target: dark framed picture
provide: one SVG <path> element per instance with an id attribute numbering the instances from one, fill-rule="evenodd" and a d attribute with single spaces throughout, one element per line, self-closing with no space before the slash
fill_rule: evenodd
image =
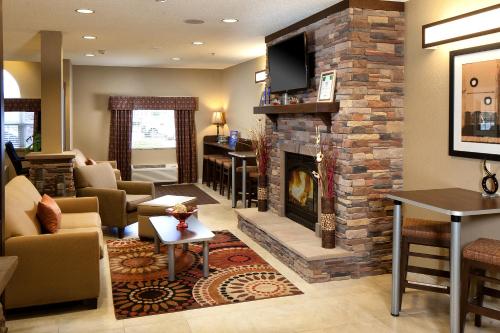
<path id="1" fill-rule="evenodd" d="M 499 102 L 500 94 L 500 43 L 487 45 L 450 52 L 450 98 L 449 143 L 449 155 L 479 159 L 500 160 L 500 106 Z"/>

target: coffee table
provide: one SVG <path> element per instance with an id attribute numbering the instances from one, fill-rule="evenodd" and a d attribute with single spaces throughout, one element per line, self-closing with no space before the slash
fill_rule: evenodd
<path id="1" fill-rule="evenodd" d="M 192 216 L 186 220 L 188 227 L 187 229 L 179 230 L 176 227 L 178 222 L 174 217 L 168 216 L 154 216 L 149 218 L 155 232 L 154 241 L 155 239 L 155 252 L 156 254 L 160 253 L 160 244 L 166 244 L 168 251 L 168 281 L 175 281 L 175 246 L 179 244 L 183 244 L 183 252 L 187 252 L 188 244 L 190 243 L 203 242 L 203 273 L 204 277 L 208 277 L 209 272 L 208 255 L 209 249 L 208 242 L 214 238 L 215 234 L 206 227 L 194 216 Z"/>
<path id="2" fill-rule="evenodd" d="M 172 207 L 173 207 L 177 204 L 182 204 L 186 205 L 195 203 L 196 197 L 179 196 L 171 195 L 165 195 L 149 201 L 139 204 L 137 209 L 138 215 L 138 232 L 141 239 L 147 238 L 148 239 L 153 239 L 155 233 L 151 225 L 149 217 L 153 216 L 157 216 L 166 215 L 166 209 Z"/>

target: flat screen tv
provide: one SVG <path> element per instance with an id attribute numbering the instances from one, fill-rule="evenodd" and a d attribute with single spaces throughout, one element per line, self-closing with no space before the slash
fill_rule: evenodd
<path id="1" fill-rule="evenodd" d="M 273 93 L 304 89 L 308 89 L 307 46 L 306 34 L 303 33 L 273 45 L 268 48 L 268 52 L 269 74 L 271 82 L 271 91 Z"/>

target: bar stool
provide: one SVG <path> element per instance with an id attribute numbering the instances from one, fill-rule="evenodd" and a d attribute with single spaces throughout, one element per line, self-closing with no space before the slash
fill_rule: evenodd
<path id="1" fill-rule="evenodd" d="M 224 157 L 223 155 L 208 155 L 207 172 L 207 186 L 209 187 L 213 187 L 215 183 L 216 180 L 214 179 L 216 164 L 216 159 Z"/>
<path id="2" fill-rule="evenodd" d="M 421 219 L 411 218 L 406 218 L 403 225 L 402 232 L 402 242 L 400 272 L 400 290 L 399 288 L 400 297 L 399 310 L 401 310 L 402 298 L 406 288 L 416 289 L 449 294 L 449 287 L 424 284 L 423 283 L 411 282 L 407 280 L 407 273 L 409 272 L 434 276 L 448 278 L 449 280 L 450 275 L 449 271 L 428 268 L 415 266 L 410 266 L 408 263 L 410 256 L 431 259 L 449 261 L 449 256 L 445 256 L 414 252 L 410 252 L 410 245 L 419 245 L 449 249 L 450 247 L 450 223 L 446 222 Z"/>
<path id="3" fill-rule="evenodd" d="M 213 170 L 213 190 L 217 190 L 220 185 L 221 181 L 222 165 L 223 163 L 231 161 L 230 157 L 224 156 L 220 156 L 215 159 L 215 164 Z"/>
<path id="4" fill-rule="evenodd" d="M 251 185 L 252 187 L 251 175 L 253 175 L 258 174 L 258 170 L 257 166 L 252 166 L 252 165 L 246 167 L 246 190 L 247 202 L 250 202 L 251 198 Z M 242 178 L 243 166 L 242 168 L 241 166 L 236 168 L 236 186 L 237 200 L 238 200 L 243 197 L 242 196 Z"/>
<path id="5" fill-rule="evenodd" d="M 202 183 L 208 184 L 208 171 L 209 157 L 212 155 L 203 155 L 202 178 Z"/>
<path id="6" fill-rule="evenodd" d="M 231 192 L 232 174 L 231 169 L 232 171 L 232 160 L 230 159 L 229 161 L 223 162 L 221 171 L 220 190 L 220 194 L 223 195 L 226 188 L 227 188 L 227 199 L 230 199 Z"/>
<path id="7" fill-rule="evenodd" d="M 475 314 L 475 327 L 481 327 L 481 316 L 489 317 L 500 321 L 500 310 L 484 307 L 483 304 L 484 296 L 487 295 L 496 298 L 500 298 L 500 290 L 495 289 L 485 286 L 485 282 L 492 284 L 500 285 L 500 280 L 486 275 L 486 271 L 491 275 L 495 275 L 500 273 L 500 240 L 496 240 L 484 238 L 480 238 L 464 247 L 463 251 L 462 272 L 461 311 L 461 329 L 463 332 L 467 313 L 471 312 Z M 469 294 L 471 282 L 477 283 L 476 296 L 471 303 L 469 300 Z"/>

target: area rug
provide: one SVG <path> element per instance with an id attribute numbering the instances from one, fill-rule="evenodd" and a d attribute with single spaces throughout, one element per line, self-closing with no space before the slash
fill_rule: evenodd
<path id="1" fill-rule="evenodd" d="M 110 265 L 113 299 L 116 318 L 121 319 L 166 313 L 213 306 L 302 294 L 301 291 L 238 238 L 228 231 L 217 231 L 214 239 L 209 245 L 209 261 L 210 275 L 204 279 L 202 271 L 202 244 L 190 244 L 187 252 L 183 253 L 180 245 L 176 252 L 176 281 L 168 282 L 168 275 L 166 247 L 162 246 L 160 254 L 154 254 L 154 247 L 153 243 L 132 239 L 107 240 Z"/>
<path id="2" fill-rule="evenodd" d="M 194 204 L 197 205 L 216 204 L 220 203 L 195 185 L 191 184 L 182 184 L 166 185 L 156 184 L 155 189 L 156 197 L 167 195 L 172 195 L 185 196 L 196 197 L 197 199 Z"/>

